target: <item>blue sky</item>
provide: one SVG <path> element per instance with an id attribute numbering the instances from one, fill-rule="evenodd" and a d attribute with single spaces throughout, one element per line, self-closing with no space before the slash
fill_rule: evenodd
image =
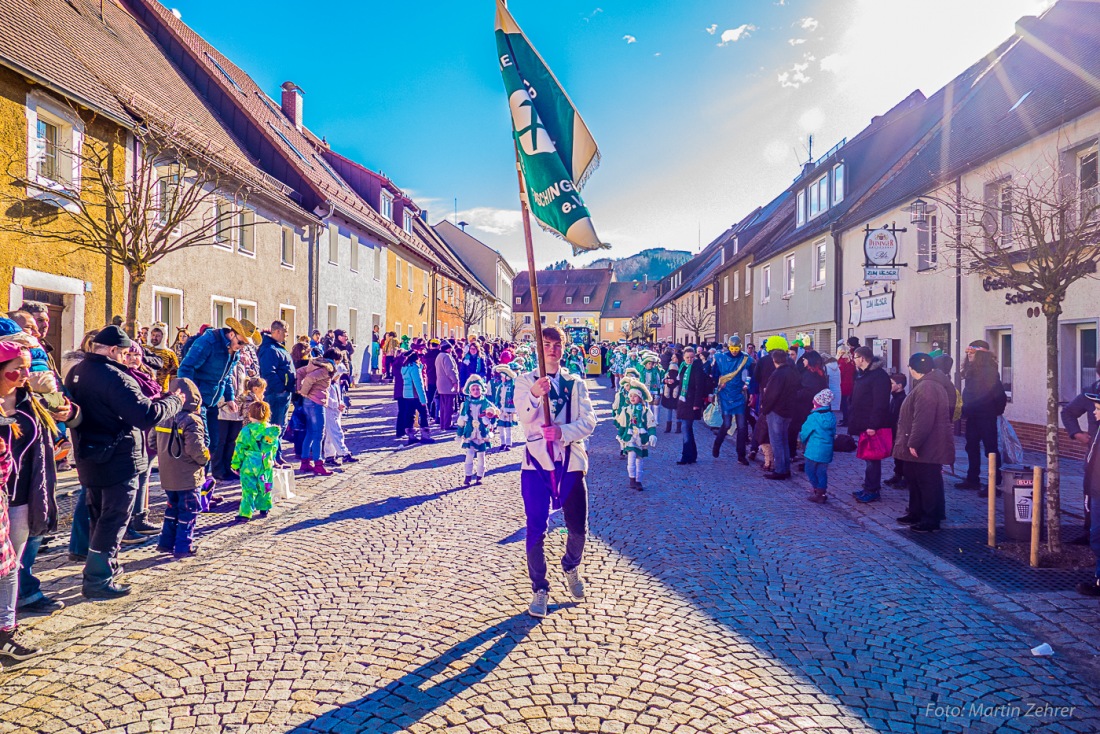
<path id="1" fill-rule="evenodd" d="M 583 192 L 600 235 L 613 246 L 611 256 L 625 256 L 654 245 L 695 251 L 756 206 L 764 203 L 790 184 L 806 154 L 806 136 L 813 133 L 816 156 L 918 88 L 929 95 L 1009 35 L 1018 16 L 1040 12 L 1049 0 L 784 0 L 541 0 L 510 0 L 511 11 L 573 98 L 601 147 L 602 165 Z M 423 0 L 418 3 L 330 0 L 326 2 L 168 0 L 187 23 L 247 71 L 277 100 L 280 83 L 291 79 L 305 91 L 305 124 L 340 152 L 388 175 L 429 210 L 432 222 L 453 214 L 456 196 L 460 219 L 471 223 L 470 232 L 501 251 L 517 267 L 524 263 L 509 116 L 495 57 L 493 0 Z M 540 265 L 569 256 L 569 246 L 538 231 L 535 248 Z"/>

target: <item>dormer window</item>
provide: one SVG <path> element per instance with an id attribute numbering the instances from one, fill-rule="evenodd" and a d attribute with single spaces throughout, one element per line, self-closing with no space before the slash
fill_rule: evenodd
<path id="1" fill-rule="evenodd" d="M 805 224 L 806 218 L 806 192 L 804 190 L 798 192 L 797 196 L 796 213 L 797 226 L 801 226 Z"/>
<path id="2" fill-rule="evenodd" d="M 573 299 L 570 295 L 565 298 L 565 303 L 568 305 L 572 304 Z"/>
<path id="3" fill-rule="evenodd" d="M 393 195 L 386 191 L 382 191 L 380 199 L 380 214 L 385 218 L 393 222 Z"/>
<path id="4" fill-rule="evenodd" d="M 403 228 L 406 232 L 411 234 L 413 226 L 413 214 L 406 209 L 403 214 Z"/>
<path id="5" fill-rule="evenodd" d="M 589 304 L 590 302 L 590 298 L 589 296 L 585 296 L 583 300 L 584 304 Z"/>
<path id="6" fill-rule="evenodd" d="M 833 205 L 843 201 L 845 194 L 845 163 L 840 163 L 835 166 L 833 170 Z"/>
<path id="7" fill-rule="evenodd" d="M 621 308 L 621 301 L 617 300 L 613 302 L 613 309 L 617 309 Z"/>

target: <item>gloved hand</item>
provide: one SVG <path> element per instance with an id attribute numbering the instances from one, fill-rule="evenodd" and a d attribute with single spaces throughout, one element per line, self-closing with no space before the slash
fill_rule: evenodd
<path id="1" fill-rule="evenodd" d="M 656 436 L 650 436 L 648 442 L 648 446 L 651 447 L 655 447 L 657 443 L 657 439 Z"/>

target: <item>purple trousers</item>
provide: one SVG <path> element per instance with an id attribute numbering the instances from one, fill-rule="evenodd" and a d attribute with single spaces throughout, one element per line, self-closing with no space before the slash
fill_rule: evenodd
<path id="1" fill-rule="evenodd" d="M 548 590 L 547 571 L 544 548 L 544 544 L 552 502 L 551 485 L 551 473 L 541 469 L 521 470 L 521 490 L 526 516 L 526 552 L 528 569 L 533 591 Z M 562 473 L 563 465 L 558 465 L 552 476 L 560 481 L 559 496 L 565 523 L 568 533 L 565 552 L 561 564 L 564 571 L 572 570 L 581 564 L 587 529 L 587 490 L 584 473 L 580 472 L 570 472 Z"/>

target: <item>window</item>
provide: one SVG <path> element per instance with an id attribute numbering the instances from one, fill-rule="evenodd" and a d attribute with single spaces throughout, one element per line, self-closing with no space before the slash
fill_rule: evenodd
<path id="1" fill-rule="evenodd" d="M 918 271 L 930 270 L 936 267 L 938 256 L 938 215 L 931 215 L 923 222 L 917 224 L 917 245 Z"/>
<path id="2" fill-rule="evenodd" d="M 732 272 L 733 290 L 733 298 L 736 302 L 739 298 L 739 286 L 740 280 L 739 273 L 736 269 Z"/>
<path id="3" fill-rule="evenodd" d="M 339 261 L 339 230 L 337 226 L 333 225 L 329 225 L 328 230 L 328 262 L 334 265 L 338 265 Z"/>
<path id="4" fill-rule="evenodd" d="M 539 295 L 538 299 L 538 303 L 541 307 L 543 301 L 543 297 Z"/>
<path id="5" fill-rule="evenodd" d="M 239 85 L 236 81 L 222 65 L 208 52 L 204 52 L 204 54 L 209 61 L 213 64 L 226 80 L 240 93 L 244 94 L 244 90 Z"/>
<path id="6" fill-rule="evenodd" d="M 765 265 L 762 274 L 762 288 L 763 290 L 761 303 L 766 303 L 770 301 L 771 287 L 771 265 Z"/>
<path id="7" fill-rule="evenodd" d="M 407 263 L 407 275 L 408 289 L 411 293 L 414 289 L 414 267 L 412 263 Z"/>
<path id="8" fill-rule="evenodd" d="M 723 278 L 723 303 L 729 303 L 729 276 L 725 275 Z"/>
<path id="9" fill-rule="evenodd" d="M 329 304 L 327 306 L 327 316 L 326 329 L 333 329 L 337 328 L 338 314 L 338 306 Z"/>
<path id="10" fill-rule="evenodd" d="M 382 190 L 380 200 L 381 215 L 389 220 L 393 221 L 393 196 L 389 193 Z"/>
<path id="11" fill-rule="evenodd" d="M 532 318 L 529 314 L 524 316 L 524 322 L 522 322 L 526 325 L 530 325 L 532 322 Z"/>
<path id="12" fill-rule="evenodd" d="M 515 305 L 519 306 L 520 304 L 521 306 L 522 298 L 518 296 L 516 297 L 515 298 Z"/>
<path id="13" fill-rule="evenodd" d="M 427 336 L 428 334 L 428 327 L 427 322 L 422 322 L 422 336 Z"/>
<path id="14" fill-rule="evenodd" d="M 314 154 L 314 158 L 337 184 L 346 191 L 351 191 L 348 186 L 335 172 L 321 156 Z"/>
<path id="15" fill-rule="evenodd" d="M 271 128 L 288 148 L 303 162 L 309 167 L 313 169 L 313 166 L 305 156 L 289 139 L 283 132 L 270 121 L 268 123 Z"/>
<path id="16" fill-rule="evenodd" d="M 1095 324 L 1082 324 L 1077 326 L 1075 338 L 1076 364 L 1076 371 L 1077 382 L 1075 394 L 1083 392 L 1095 382 L 1097 375 L 1096 369 L 1098 356 L 1097 339 L 1097 330 Z"/>
<path id="17" fill-rule="evenodd" d="M 400 277 L 402 276 L 403 264 L 400 258 L 395 258 L 396 263 L 395 268 L 395 283 L 396 287 L 400 288 L 402 284 L 401 282 L 402 278 Z"/>
<path id="18" fill-rule="evenodd" d="M 358 313 L 357 309 L 353 308 L 349 309 L 348 322 L 348 338 L 354 341 L 357 340 L 358 332 Z M 348 365 L 348 366 L 350 370 L 350 365 Z"/>
<path id="19" fill-rule="evenodd" d="M 237 241 L 238 239 L 238 252 L 248 255 L 255 255 L 255 212 L 250 209 L 244 209 L 239 213 Z"/>
<path id="20" fill-rule="evenodd" d="M 545 315 L 541 315 L 540 317 L 540 321 L 542 325 L 545 325 L 546 323 L 546 317 Z"/>
<path id="21" fill-rule="evenodd" d="M 426 296 L 430 291 L 430 275 L 426 270 L 424 273 L 424 292 Z"/>
<path id="22" fill-rule="evenodd" d="M 60 181 L 59 144 L 60 131 L 57 125 L 39 118 L 37 122 L 38 145 L 39 149 L 37 169 L 38 176 L 53 181 Z"/>
<path id="23" fill-rule="evenodd" d="M 829 205 L 828 176 L 823 176 L 809 187 L 810 199 L 810 203 L 809 218 L 812 219 L 828 209 Z"/>
<path id="24" fill-rule="evenodd" d="M 806 194 L 804 190 L 797 192 L 796 213 L 797 226 L 802 226 L 806 220 Z"/>
<path id="25" fill-rule="evenodd" d="M 358 272 L 359 268 L 359 252 L 361 243 L 357 235 L 351 236 L 350 241 L 351 246 L 350 251 L 350 269 L 354 272 Z"/>
<path id="26" fill-rule="evenodd" d="M 182 326 L 182 304 L 183 292 L 178 290 L 160 288 L 154 285 L 152 289 L 154 304 L 155 321 L 166 324 L 167 330 L 165 337 L 170 343 L 176 332 L 176 327 Z"/>
<path id="27" fill-rule="evenodd" d="M 1005 248 L 1010 246 L 1012 241 L 1012 212 L 1013 208 L 1011 183 L 1008 179 L 986 185 L 985 193 L 986 211 L 981 223 L 985 230 L 989 249 L 996 247 Z"/>
<path id="28" fill-rule="evenodd" d="M 437 320 L 436 325 L 436 335 L 441 337 L 444 335 L 443 328 L 441 320 Z"/>
<path id="29" fill-rule="evenodd" d="M 994 342 L 1001 372 L 1001 380 L 1009 401 L 1012 401 L 1013 383 L 1013 371 L 1012 334 L 1011 330 L 1007 330 L 996 333 Z"/>
<path id="30" fill-rule="evenodd" d="M 613 302 L 613 308 L 617 309 L 622 307 L 621 306 L 621 301 L 617 300 Z"/>
<path id="31" fill-rule="evenodd" d="M 747 266 L 745 272 L 745 295 L 747 296 L 751 295 L 752 277 L 752 270 L 751 266 Z"/>
<path id="32" fill-rule="evenodd" d="M 815 277 L 814 284 L 820 286 L 825 285 L 827 274 L 827 244 L 824 240 L 815 244 L 814 249 Z"/>
<path id="33" fill-rule="evenodd" d="M 605 327 L 607 332 L 614 332 L 614 324 L 615 324 L 614 320 L 608 320 Z"/>
<path id="34" fill-rule="evenodd" d="M 795 255 L 790 255 L 785 258 L 784 269 L 784 275 L 785 295 L 789 295 L 794 291 L 795 285 Z"/>
<path id="35" fill-rule="evenodd" d="M 155 194 L 155 204 L 157 211 L 157 223 L 166 226 L 176 209 L 180 178 L 178 166 L 171 166 L 158 169 L 157 173 L 158 179 Z"/>
<path id="36" fill-rule="evenodd" d="M 233 315 L 233 299 L 221 298 L 213 295 L 212 300 L 212 325 L 216 328 L 220 328 L 224 327 L 227 319 Z"/>
<path id="37" fill-rule="evenodd" d="M 79 156 L 74 156 L 73 151 L 83 150 L 83 121 L 65 106 L 56 105 L 52 99 L 38 92 L 32 92 L 27 95 L 26 116 L 28 121 L 27 134 L 27 162 L 28 196 L 60 208 L 75 212 L 79 206 L 65 198 L 56 196 L 51 192 L 68 190 L 79 191 L 81 181 Z"/>
<path id="38" fill-rule="evenodd" d="M 584 296 L 583 301 L 584 304 L 589 304 L 590 302 L 590 297 L 588 296 Z"/>
<path id="39" fill-rule="evenodd" d="M 407 210 L 403 211 L 403 229 L 408 233 L 412 234 L 413 221 L 413 217 L 412 213 Z"/>
<path id="40" fill-rule="evenodd" d="M 565 303 L 568 305 L 572 304 L 573 300 L 571 296 L 567 296 L 566 298 L 565 296 Z"/>
<path id="41" fill-rule="evenodd" d="M 845 194 L 845 164 L 841 163 L 835 166 L 833 170 L 833 201 L 834 205 L 843 201 Z"/>
<path id="42" fill-rule="evenodd" d="M 407 334 L 411 339 L 414 335 L 414 329 L 413 325 L 409 324 L 407 328 Z"/>
<path id="43" fill-rule="evenodd" d="M 256 325 L 256 315 L 257 311 L 256 304 L 253 302 L 237 300 L 236 304 L 237 318 L 242 321 L 246 320 L 246 319 Z"/>
<path id="44" fill-rule="evenodd" d="M 295 231 L 289 226 L 282 227 L 281 252 L 281 262 L 283 266 L 293 267 L 295 262 Z"/>
<path id="45" fill-rule="evenodd" d="M 234 236 L 234 225 L 235 213 L 231 203 L 224 199 L 218 199 L 215 205 L 215 243 L 224 247 L 232 248 Z"/>
<path id="46" fill-rule="evenodd" d="M 394 333 L 400 336 L 402 332 L 402 324 L 399 322 L 395 322 Z"/>
<path id="47" fill-rule="evenodd" d="M 283 322 L 286 326 L 289 341 L 293 339 L 296 333 L 295 326 L 295 321 L 296 311 L 295 307 L 287 305 L 280 305 L 279 312 L 279 320 Z"/>
<path id="48" fill-rule="evenodd" d="M 1100 205 L 1100 167 L 1098 167 L 1098 150 L 1096 146 L 1078 155 L 1078 176 L 1079 194 L 1081 205 L 1081 217 L 1088 217 L 1090 210 L 1093 222 L 1100 220 L 1100 215 L 1095 208 Z"/>
<path id="49" fill-rule="evenodd" d="M 382 250 L 381 246 L 376 246 L 373 248 L 374 258 L 374 265 L 373 276 L 375 280 L 381 280 L 382 260 Z"/>

